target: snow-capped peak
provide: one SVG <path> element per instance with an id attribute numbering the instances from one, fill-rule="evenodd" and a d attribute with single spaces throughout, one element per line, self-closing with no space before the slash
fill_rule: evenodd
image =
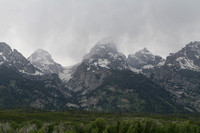
<path id="1" fill-rule="evenodd" d="M 145 69 L 151 69 L 155 67 L 159 67 L 163 65 L 164 65 L 165 61 L 162 57 L 155 55 L 154 55 L 146 48 L 143 49 L 139 51 L 134 54 L 130 54 L 128 57 L 128 63 L 132 70 L 137 70 L 137 72 L 141 72 Z"/>
<path id="2" fill-rule="evenodd" d="M 39 62 L 43 64 L 54 64 L 54 61 L 51 56 L 47 51 L 40 49 L 37 50 L 27 59 L 31 62 Z"/>
<path id="3" fill-rule="evenodd" d="M 36 50 L 32 55 L 31 53 L 31 55 L 28 59 L 35 67 L 39 68 L 42 72 L 46 74 L 53 73 L 57 74 L 59 76 L 62 81 L 66 82 L 70 79 L 73 72 L 72 68 L 65 68 L 61 66 L 61 65 L 57 63 L 53 60 L 51 55 L 46 51 L 41 49 Z"/>
<path id="4" fill-rule="evenodd" d="M 37 50 L 32 54 L 31 55 L 28 59 L 30 62 L 42 62 L 44 64 L 53 64 L 54 62 L 51 57 L 51 56 L 47 51 L 40 49 Z"/>
<path id="5" fill-rule="evenodd" d="M 63 70 L 62 66 L 54 61 L 51 56 L 47 51 L 40 49 L 36 50 L 33 54 L 30 55 L 32 56 L 28 57 L 28 59 L 33 65 L 41 70 L 42 70 L 43 73 L 54 73 L 58 74 L 63 72 Z"/>
<path id="6" fill-rule="evenodd" d="M 83 61 L 87 62 L 86 64 L 90 65 L 89 66 L 87 70 L 103 68 L 108 69 L 115 69 L 120 70 L 129 69 L 128 64 L 127 64 L 125 55 L 121 53 L 119 53 L 113 40 L 111 37 L 107 37 L 109 38 L 105 38 L 98 42 L 96 44 L 90 51 L 90 52 L 83 57 Z"/>
<path id="7" fill-rule="evenodd" d="M 95 55 L 96 56 L 101 56 L 101 57 L 105 56 L 109 54 L 118 54 L 118 51 L 116 45 L 111 37 L 107 37 L 109 38 L 105 38 L 100 41 L 98 41 L 94 47 L 90 50 L 90 52 L 83 57 L 83 60 L 88 59 Z"/>

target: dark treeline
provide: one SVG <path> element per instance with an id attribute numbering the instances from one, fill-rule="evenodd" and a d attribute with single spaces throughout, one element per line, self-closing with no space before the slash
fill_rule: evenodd
<path id="1" fill-rule="evenodd" d="M 19 109 L 15 110 L 0 110 L 0 133 L 200 133 L 200 116 L 197 114 L 190 115 L 188 114 L 148 114 L 136 113 L 110 114 L 112 113 L 92 112 L 85 111 L 83 112 L 70 110 L 65 112 L 51 111 L 42 110 L 36 109 Z"/>

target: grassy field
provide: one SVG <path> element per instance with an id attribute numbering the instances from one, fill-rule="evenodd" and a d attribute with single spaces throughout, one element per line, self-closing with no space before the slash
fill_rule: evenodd
<path id="1" fill-rule="evenodd" d="M 200 115 L 188 114 L 149 114 L 135 113 L 113 114 L 105 113 L 89 112 L 69 111 L 61 112 L 51 111 L 47 111 L 32 109 L 19 109 L 15 110 L 0 110 L 0 133 L 75 133 L 82 133 L 86 132 L 97 133 L 154 133 L 180 133 L 200 133 Z"/>

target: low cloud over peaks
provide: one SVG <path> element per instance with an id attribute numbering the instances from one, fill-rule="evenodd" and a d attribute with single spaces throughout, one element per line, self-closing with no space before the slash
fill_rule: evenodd
<path id="1" fill-rule="evenodd" d="M 44 49 L 51 53 L 55 60 L 65 66 L 71 65 L 81 61 L 83 56 L 100 40 L 108 36 L 112 36 L 116 40 L 116 44 L 120 51 L 128 55 L 146 47 L 153 53 L 165 57 L 171 52 L 175 52 L 188 43 L 192 41 L 199 41 L 200 35 L 200 14 L 199 1 L 191 0 L 176 0 L 160 1 L 150 0 L 146 1 L 134 0 L 84 0 L 86 1 L 78 0 L 50 0 L 39 1 L 41 0 L 20 0 L 22 1 L 1 0 L 0 3 L 1 7 L 0 12 L 1 21 L 0 22 L 0 41 L 8 43 L 13 48 L 17 49 L 27 57 L 37 49 Z"/>

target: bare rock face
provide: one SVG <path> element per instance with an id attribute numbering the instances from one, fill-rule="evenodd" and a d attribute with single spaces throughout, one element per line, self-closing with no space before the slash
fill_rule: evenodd
<path id="1" fill-rule="evenodd" d="M 72 79 L 69 80 L 66 87 L 73 91 L 73 92 L 81 94 L 85 94 L 90 91 L 96 88 L 102 84 L 105 77 L 106 77 L 110 74 L 109 70 L 104 69 L 106 70 L 101 69 L 97 70 L 88 70 L 88 66 L 89 67 L 84 61 L 77 69 L 75 73 L 73 75 Z"/>

